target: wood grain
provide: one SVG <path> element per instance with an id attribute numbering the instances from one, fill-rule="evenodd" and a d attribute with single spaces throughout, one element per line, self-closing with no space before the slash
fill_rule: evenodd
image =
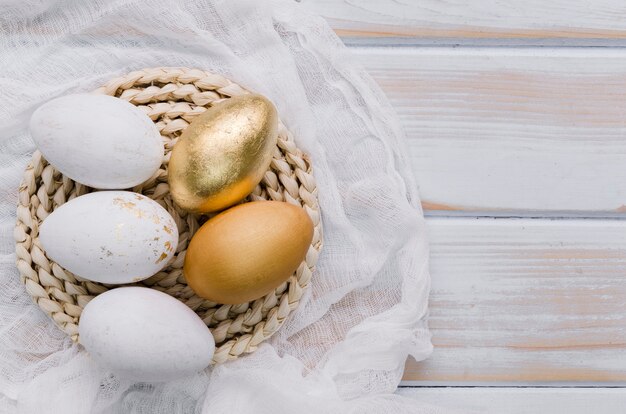
<path id="1" fill-rule="evenodd" d="M 591 49 L 411 48 L 352 48 L 354 53 L 382 88 L 399 114 L 407 135 L 409 151 L 425 208 L 432 213 L 481 215 L 582 216 L 625 217 L 626 199 L 626 49 Z"/>
<path id="2" fill-rule="evenodd" d="M 460 410 L 464 413 L 499 414 L 593 414 L 613 414 L 623 412 L 626 405 L 626 389 L 601 389 L 579 388 L 549 389 L 506 388 L 402 388 L 396 393 L 414 399 L 420 403 Z"/>
<path id="3" fill-rule="evenodd" d="M 626 233 L 626 222 L 617 220 L 574 220 L 430 218 L 432 292 L 430 302 L 430 322 L 435 350 L 430 359 L 420 363 L 408 362 L 405 372 L 405 384 L 430 385 L 556 384 L 626 384 Z"/>
<path id="4" fill-rule="evenodd" d="M 523 2 L 512 0 L 490 1 L 442 0 L 300 0 L 303 7 L 322 15 L 341 37 L 349 41 L 353 38 L 393 42 L 392 38 L 410 38 L 419 41 L 430 38 L 439 39 L 520 39 L 525 40 L 558 38 L 566 44 L 574 44 L 579 39 L 591 39 L 603 41 L 618 40 L 623 44 L 626 36 L 626 3 L 618 0 L 527 0 Z"/>

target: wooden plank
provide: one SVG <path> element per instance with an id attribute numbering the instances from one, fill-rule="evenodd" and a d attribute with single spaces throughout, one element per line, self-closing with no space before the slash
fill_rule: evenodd
<path id="1" fill-rule="evenodd" d="M 573 41 L 578 39 L 619 40 L 622 44 L 626 38 L 626 3 L 618 0 L 528 0 L 521 2 L 514 0 L 490 1 L 440 0 L 414 1 L 374 0 L 299 0 L 304 7 L 325 17 L 338 34 L 348 40 L 355 38 L 378 39 L 403 38 L 422 39 L 483 39 L 487 38 L 506 39 L 557 39 Z"/>
<path id="2" fill-rule="evenodd" d="M 623 412 L 626 405 L 626 389 L 600 389 L 578 388 L 550 389 L 514 388 L 400 388 L 397 393 L 413 399 L 422 404 L 429 404 L 450 409 L 462 410 L 463 413 L 474 412 L 485 414 L 589 414 L 613 414 Z"/>
<path id="3" fill-rule="evenodd" d="M 435 350 L 431 358 L 419 363 L 407 362 L 403 384 L 449 385 L 532 384 L 626 384 L 626 221 L 612 220 L 477 219 L 462 218 L 430 218 L 432 292 L 430 302 L 430 322 Z"/>
<path id="4" fill-rule="evenodd" d="M 399 114 L 407 134 L 409 151 L 426 210 L 444 212 L 468 212 L 473 215 L 543 215 L 624 216 L 626 199 L 626 49 L 565 49 L 527 48 L 523 49 L 469 48 L 353 48 L 354 52 L 382 88 Z"/>

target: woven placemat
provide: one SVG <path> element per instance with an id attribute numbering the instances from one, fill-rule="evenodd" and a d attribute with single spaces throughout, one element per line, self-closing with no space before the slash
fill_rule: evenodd
<path id="1" fill-rule="evenodd" d="M 190 239 L 207 217 L 187 213 L 174 204 L 170 196 L 167 180 L 167 165 L 171 150 L 180 134 L 194 118 L 216 102 L 250 92 L 222 76 L 196 69 L 178 68 L 155 68 L 136 71 L 110 81 L 94 92 L 119 97 L 141 108 L 156 124 L 165 142 L 165 154 L 162 166 L 150 179 L 131 190 L 149 196 L 167 209 L 176 222 L 179 230 L 179 243 L 175 258 L 165 269 L 148 279 L 136 284 L 160 290 L 180 300 L 196 312 L 209 327 L 216 341 L 216 347 L 213 362 L 220 363 L 250 352 L 279 329 L 291 311 L 295 309 L 310 280 L 322 242 L 322 232 L 316 185 L 309 160 L 297 147 L 290 132 L 279 122 L 278 142 L 270 168 L 247 201 L 266 200 L 279 200 L 302 206 L 311 218 L 315 227 L 314 237 L 305 259 L 288 281 L 264 297 L 252 302 L 235 305 L 216 304 L 196 296 L 186 283 L 183 272 L 184 257 Z M 46 257 L 38 239 L 38 230 L 41 223 L 52 211 L 70 199 L 87 193 L 93 190 L 73 181 L 55 169 L 36 150 L 20 184 L 15 234 L 18 271 L 27 291 L 35 301 L 72 340 L 79 342 L 78 323 L 82 310 L 93 297 L 116 286 L 96 283 L 82 280 Z"/>

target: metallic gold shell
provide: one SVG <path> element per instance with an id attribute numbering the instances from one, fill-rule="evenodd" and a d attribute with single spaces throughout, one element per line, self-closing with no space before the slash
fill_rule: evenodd
<path id="1" fill-rule="evenodd" d="M 175 202 L 185 210 L 197 213 L 205 213 L 219 211 L 235 204 L 250 194 L 263 177 L 271 162 L 277 144 L 278 117 L 276 109 L 268 99 L 260 95 L 251 94 L 231 98 L 213 106 L 190 123 L 181 136 L 172 151 L 168 169 L 170 191 Z"/>

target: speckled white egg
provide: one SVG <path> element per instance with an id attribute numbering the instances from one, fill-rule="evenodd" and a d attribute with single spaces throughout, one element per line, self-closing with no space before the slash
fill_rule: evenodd
<path id="1" fill-rule="evenodd" d="M 137 193 L 124 191 L 102 191 L 87 194 L 71 200 L 58 208 L 44 220 L 40 227 L 39 240 L 47 256 L 58 264 L 81 278 L 98 282 L 115 284 L 136 282 L 154 275 L 172 259 L 178 245 L 178 232 L 176 224 L 171 215 L 157 202 Z"/>
<path id="2" fill-rule="evenodd" d="M 49 101 L 35 111 L 30 120 L 30 133 L 37 146 L 44 156 L 54 167 L 73 180 L 98 189 L 123 189 L 132 187 L 147 180 L 158 170 L 164 155 L 164 148 L 162 139 L 155 125 L 143 111 L 126 101 L 111 96 L 90 94 L 77 94 L 65 96 Z"/>
<path id="3" fill-rule="evenodd" d="M 82 312 L 79 324 L 79 340 L 92 357 L 103 367 L 122 377 L 136 381 L 155 382 L 166 381 L 193 374 L 207 367 L 211 362 L 215 348 L 214 338 L 204 322 L 186 305 L 166 294 L 149 288 L 137 287 L 121 287 L 102 293 L 90 301 Z"/>

